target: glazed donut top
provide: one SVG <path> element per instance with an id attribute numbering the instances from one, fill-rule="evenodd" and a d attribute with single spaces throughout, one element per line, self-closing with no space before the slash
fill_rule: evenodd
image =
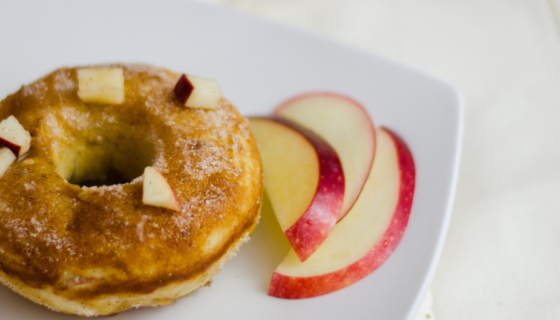
<path id="1" fill-rule="evenodd" d="M 49 286 L 76 299 L 88 299 L 104 294 L 149 292 L 168 283 L 182 280 L 205 271 L 206 267 L 221 257 L 233 241 L 242 237 L 257 219 L 262 191 L 262 175 L 258 151 L 247 122 L 228 101 L 222 100 L 218 108 L 211 110 L 186 108 L 179 103 L 172 92 L 179 75 L 169 71 L 143 65 L 110 65 L 124 70 L 125 84 L 125 101 L 118 105 L 83 103 L 77 95 L 77 68 L 60 69 L 10 95 L 0 103 L 0 120 L 13 114 L 32 136 L 31 147 L 26 157 L 20 158 L 0 180 L 0 271 L 30 286 L 38 288 Z M 165 176 L 176 195 L 182 210 L 178 212 L 142 204 L 142 172 L 146 166 L 153 166 Z"/>

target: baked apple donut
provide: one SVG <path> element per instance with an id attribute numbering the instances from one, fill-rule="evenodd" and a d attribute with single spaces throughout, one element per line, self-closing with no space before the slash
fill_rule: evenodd
<path id="1" fill-rule="evenodd" d="M 134 307 L 165 305 L 206 284 L 228 261 L 248 238 L 257 221 L 263 188 L 261 166 L 257 147 L 247 122 L 229 102 L 219 97 L 208 100 L 198 82 L 208 80 L 191 77 L 191 99 L 178 95 L 176 85 L 180 75 L 166 70 L 144 65 L 104 65 L 85 68 L 62 68 L 19 90 L 0 103 L 0 120 L 9 118 L 30 134 L 30 148 L 24 155 L 16 153 L 17 160 L 9 160 L 9 168 L 0 179 L 0 281 L 25 297 L 57 311 L 84 316 L 109 315 Z M 0 138 L 0 147 L 5 151 L 14 146 Z M 203 109 L 210 100 L 217 104 L 211 109 Z M 195 108 L 188 106 L 194 101 L 200 104 Z"/>

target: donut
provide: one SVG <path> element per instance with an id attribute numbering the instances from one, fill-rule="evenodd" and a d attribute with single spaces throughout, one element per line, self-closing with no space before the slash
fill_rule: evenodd
<path id="1" fill-rule="evenodd" d="M 0 282 L 29 299 L 56 311 L 83 316 L 111 315 L 135 307 L 169 304 L 206 284 L 232 257 L 241 245 L 248 240 L 259 216 L 263 186 L 262 170 L 257 146 L 246 120 L 229 101 L 218 97 L 215 108 L 189 107 L 174 92 L 181 75 L 167 70 L 150 66 L 113 64 L 59 69 L 17 91 L 0 102 L 0 119 L 15 121 L 29 133 L 30 147 L 24 155 L 20 153 L 0 179 Z M 175 202 L 171 207 L 145 204 L 148 167 L 158 180 L 167 184 Z M 123 79 L 120 85 L 105 91 L 102 85 L 83 91 L 80 70 L 99 70 Z M 9 153 L 9 142 L 1 150 Z"/>

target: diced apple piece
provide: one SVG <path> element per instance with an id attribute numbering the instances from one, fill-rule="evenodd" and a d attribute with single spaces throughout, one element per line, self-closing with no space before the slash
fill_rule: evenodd
<path id="1" fill-rule="evenodd" d="M 273 275 L 269 290 L 269 295 L 281 298 L 292 299 L 308 298 L 323 295 L 346 287 L 360 280 L 378 268 L 392 253 L 400 241 L 407 225 L 413 199 L 415 183 L 415 165 L 410 151 L 401 139 L 386 129 L 380 129 L 377 133 L 377 151 L 370 175 L 356 203 L 344 219 L 337 224 L 324 242 L 312 256 L 302 263 L 294 252 L 290 252 L 277 268 Z"/>
<path id="2" fill-rule="evenodd" d="M 82 68 L 77 71 L 78 77 L 78 97 L 84 102 L 93 103 L 122 104 L 125 98 L 124 77 L 123 68 Z"/>
<path id="3" fill-rule="evenodd" d="M 166 208 L 171 210 L 182 211 L 173 190 L 164 176 L 153 167 L 146 167 L 143 176 L 143 203 L 147 205 Z"/>
<path id="4" fill-rule="evenodd" d="M 187 107 L 194 108 L 214 109 L 218 107 L 223 96 L 222 91 L 216 80 L 183 74 L 178 81 L 175 87 L 174 92 L 180 103 Z"/>
<path id="5" fill-rule="evenodd" d="M 4 148 L 0 148 L 0 178 L 4 175 L 13 163 L 15 162 L 16 158 L 15 154 L 8 148 L 6 147 L 2 147 Z"/>
<path id="6" fill-rule="evenodd" d="M 298 258 L 304 261 L 314 252 L 324 240 L 332 229 L 338 218 L 344 195 L 344 178 L 338 157 L 332 148 L 323 140 L 319 136 L 288 121 L 280 118 L 250 118 L 250 127 L 258 142 L 265 179 L 265 188 L 281 227 L 295 251 Z"/>
<path id="7" fill-rule="evenodd" d="M 295 97 L 282 104 L 274 111 L 275 115 L 288 119 L 316 133 L 327 141 L 334 149 L 341 160 L 345 181 L 345 193 L 339 221 L 345 216 L 355 203 L 367 179 L 373 162 L 375 150 L 375 131 L 374 126 L 367 112 L 357 101 L 342 95 L 324 92 L 314 92 Z"/>
<path id="8" fill-rule="evenodd" d="M 9 148 L 16 156 L 16 157 L 20 157 L 27 153 L 30 147 L 31 141 L 31 137 L 28 131 L 27 132 L 14 116 L 11 116 L 1 122 L 0 123 L 0 148 L 3 147 Z"/>

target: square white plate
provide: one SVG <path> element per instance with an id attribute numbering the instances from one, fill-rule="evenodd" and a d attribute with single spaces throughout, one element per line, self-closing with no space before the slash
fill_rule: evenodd
<path id="1" fill-rule="evenodd" d="M 215 277 L 212 287 L 201 289 L 172 306 L 140 309 L 118 314 L 118 319 L 413 319 L 433 276 L 445 237 L 453 196 L 459 156 L 461 127 L 461 102 L 456 91 L 443 83 L 383 59 L 222 8 L 177 0 L 151 1 L 36 1 L 0 3 L 0 97 L 4 96 L 58 67 L 107 62 L 143 62 L 175 70 L 218 79 L 226 96 L 246 115 L 265 114 L 284 100 L 297 94 L 313 90 L 327 90 L 345 94 L 363 103 L 373 117 L 375 124 L 389 127 L 403 137 L 411 149 L 417 166 L 416 193 L 408 228 L 395 252 L 379 269 L 361 281 L 343 290 L 317 298 L 294 301 L 272 298 L 266 294 L 272 272 L 288 250 L 286 243 L 276 240 L 281 236 L 272 217 L 263 217 L 249 243 L 243 247 L 237 257 Z M 72 317 L 49 311 L 24 299 L 4 287 L 0 287 L 0 319 L 68 319 Z"/>

